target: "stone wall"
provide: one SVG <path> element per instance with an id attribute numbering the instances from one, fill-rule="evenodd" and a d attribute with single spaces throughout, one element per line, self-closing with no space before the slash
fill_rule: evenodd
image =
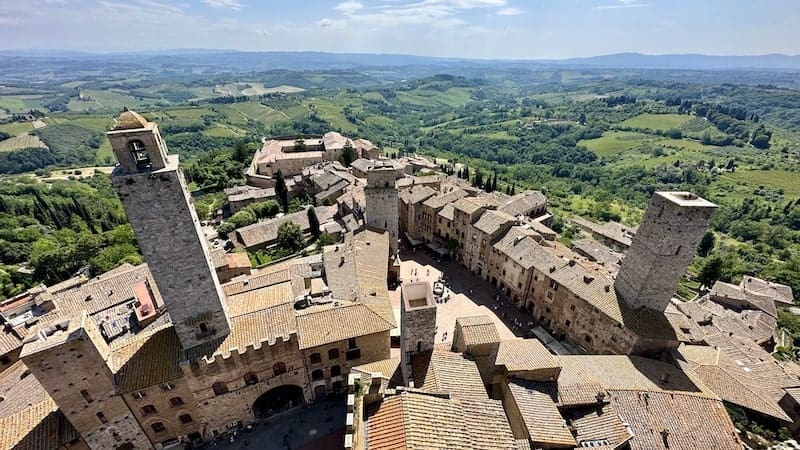
<path id="1" fill-rule="evenodd" d="M 151 442 L 155 443 L 156 448 L 160 448 L 164 442 L 177 440 L 187 443 L 190 439 L 189 434 L 196 433 L 202 438 L 202 427 L 203 419 L 196 408 L 197 404 L 185 379 L 182 377 L 171 381 L 152 386 L 136 391 L 123 394 L 123 398 Z M 158 422 L 165 428 L 161 431 L 157 431 L 154 427 Z M 185 423 L 181 419 L 182 415 L 186 419 L 192 419 Z M 156 410 L 152 412 L 147 407 L 152 407 Z"/>
<path id="2" fill-rule="evenodd" d="M 312 396 L 305 364 L 297 343 L 296 336 L 292 335 L 288 341 L 278 340 L 272 345 L 264 344 L 257 348 L 248 347 L 240 352 L 234 350 L 226 357 L 217 354 L 207 362 L 203 360 L 181 364 L 188 385 L 197 401 L 197 409 L 206 422 L 210 432 L 221 432 L 240 422 L 246 424 L 256 420 L 252 406 L 259 396 L 276 387 L 288 385 L 294 385 L 302 388 L 305 401 L 312 401 Z M 227 393 L 216 394 L 214 390 L 214 383 L 224 383 Z M 255 375 L 257 382 L 249 385 L 244 376 L 249 373 Z"/>
<path id="3" fill-rule="evenodd" d="M 140 247 L 168 310 L 183 348 L 188 348 L 228 335 L 229 327 L 218 281 L 194 208 L 190 204 L 189 194 L 181 171 L 177 167 L 177 157 L 173 155 L 170 168 L 158 172 L 127 175 L 114 173 L 112 180 L 124 206 Z"/>

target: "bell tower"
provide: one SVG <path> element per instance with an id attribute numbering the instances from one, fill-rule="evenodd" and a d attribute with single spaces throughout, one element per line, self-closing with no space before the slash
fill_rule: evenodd
<path id="1" fill-rule="evenodd" d="M 226 336 L 229 332 L 229 323 L 224 299 L 196 213 L 191 203 L 188 189 L 178 162 L 178 155 L 170 155 L 155 123 L 148 121 L 137 113 L 126 109 L 118 118 L 115 126 L 107 135 L 118 163 L 111 175 L 112 182 L 122 202 L 135 233 L 138 243 L 163 298 L 182 346 L 185 350 Z"/>

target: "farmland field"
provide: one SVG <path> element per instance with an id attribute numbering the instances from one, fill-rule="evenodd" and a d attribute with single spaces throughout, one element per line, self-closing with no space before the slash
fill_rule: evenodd
<path id="1" fill-rule="evenodd" d="M 619 124 L 620 127 L 643 128 L 665 131 L 671 129 L 678 129 L 691 120 L 692 116 L 687 115 L 669 114 L 656 114 L 646 113 L 624 121 Z"/>
<path id="2" fill-rule="evenodd" d="M 46 148 L 46 146 L 38 137 L 38 136 L 26 134 L 22 134 L 2 141 L 0 141 L 0 152 L 10 151 L 28 148 Z"/>
<path id="3" fill-rule="evenodd" d="M 34 125 L 30 122 L 11 122 L 13 123 L 0 124 L 0 131 L 8 134 L 14 136 L 27 133 L 34 130 Z"/>

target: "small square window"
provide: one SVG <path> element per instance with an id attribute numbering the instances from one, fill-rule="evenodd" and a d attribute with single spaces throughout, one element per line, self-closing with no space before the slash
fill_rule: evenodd
<path id="1" fill-rule="evenodd" d="M 165 383 L 161 385 L 161 389 L 164 391 L 170 391 L 174 389 L 175 389 L 175 385 L 171 383 Z"/>
<path id="2" fill-rule="evenodd" d="M 157 433 L 162 432 L 166 430 L 166 428 L 162 422 L 156 422 L 151 425 L 152 430 Z"/>
<path id="3" fill-rule="evenodd" d="M 146 393 L 142 391 L 137 391 L 132 394 L 132 395 L 134 399 L 138 400 L 143 399 L 146 397 Z"/>
<path id="4" fill-rule="evenodd" d="M 314 364 L 321 363 L 321 354 L 319 353 L 312 353 L 309 358 L 311 363 Z"/>
<path id="5" fill-rule="evenodd" d="M 183 414 L 179 416 L 179 419 L 182 424 L 188 424 L 192 422 L 193 422 L 193 420 L 190 414 Z"/>

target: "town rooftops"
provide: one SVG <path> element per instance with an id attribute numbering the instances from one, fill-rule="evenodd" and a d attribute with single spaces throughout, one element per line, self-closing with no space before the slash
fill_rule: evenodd
<path id="1" fill-rule="evenodd" d="M 561 370 L 561 364 L 558 358 L 551 354 L 538 339 L 516 339 L 501 341 L 492 352 L 490 359 L 496 368 L 503 368 L 509 376 L 535 381 L 549 381 L 557 379 Z"/>
<path id="2" fill-rule="evenodd" d="M 126 393 L 180 378 L 183 374 L 178 363 L 181 356 L 181 348 L 177 335 L 172 324 L 168 324 L 117 343 L 112 348 L 110 364 L 115 375 L 115 381 L 119 393 Z"/>
<path id="3" fill-rule="evenodd" d="M 423 202 L 423 205 L 434 210 L 438 210 L 442 208 L 446 205 L 452 204 L 463 197 L 467 196 L 467 192 L 459 188 L 455 188 L 450 191 L 446 193 L 440 194 L 430 198 Z"/>
<path id="4" fill-rule="evenodd" d="M 412 372 L 415 387 L 426 391 L 433 392 L 449 393 L 452 397 L 484 399 L 488 398 L 483 382 L 475 362 L 469 360 L 457 353 L 438 351 L 429 351 L 412 356 Z"/>
<path id="5" fill-rule="evenodd" d="M 488 344 L 500 342 L 500 337 L 496 327 L 491 318 L 485 315 L 479 316 L 458 317 L 456 320 L 456 328 L 461 330 L 464 345 L 469 346 Z"/>
<path id="6" fill-rule="evenodd" d="M 514 216 L 501 211 L 487 210 L 480 217 L 473 225 L 478 230 L 491 236 L 497 233 L 505 226 L 516 222 L 516 218 Z"/>
<path id="7" fill-rule="evenodd" d="M 423 202 L 432 196 L 436 195 L 437 191 L 429 186 L 421 185 L 416 185 L 400 191 L 398 195 L 401 202 L 408 204 L 415 204 Z"/>
<path id="8" fill-rule="evenodd" d="M 537 210 L 543 208 L 547 205 L 547 198 L 540 191 L 526 191 L 515 195 L 499 206 L 499 210 L 514 216 L 524 215 L 528 215 Z"/>
<path id="9" fill-rule="evenodd" d="M 447 394 L 433 393 L 411 388 L 399 388 L 396 394 L 385 397 L 382 401 L 367 408 L 367 448 L 371 450 L 441 448 L 486 450 L 497 449 L 514 449 L 516 445 L 502 407 L 499 401 L 484 399 L 480 400 L 455 398 Z"/>

